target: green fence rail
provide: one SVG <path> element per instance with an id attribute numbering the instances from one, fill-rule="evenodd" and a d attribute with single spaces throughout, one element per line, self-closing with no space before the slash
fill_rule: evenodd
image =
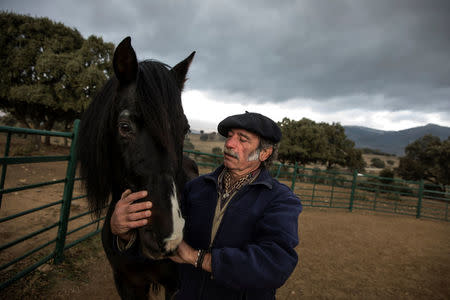
<path id="1" fill-rule="evenodd" d="M 350 211 L 357 209 L 414 216 L 418 218 L 425 218 L 449 221 L 450 187 L 426 184 L 422 181 L 409 181 L 363 174 L 356 172 L 345 172 L 325 170 L 317 168 L 307 168 L 303 166 L 283 164 L 274 164 L 270 170 L 273 176 L 290 187 L 300 198 L 304 206 L 348 209 Z M 203 172 L 215 169 L 221 162 L 222 156 L 194 151 L 184 151 L 188 156 L 195 160 L 200 167 L 204 167 Z"/>
<path id="2" fill-rule="evenodd" d="M 6 134 L 4 154 L 0 159 L 0 164 L 2 168 L 0 184 L 0 210 L 1 214 L 0 223 L 3 229 L 7 228 L 8 223 L 17 221 L 21 218 L 30 218 L 32 214 L 60 206 L 60 211 L 57 221 L 42 226 L 30 233 L 13 232 L 13 239 L 0 245 L 0 280 L 0 291 L 52 259 L 56 264 L 62 262 L 65 250 L 98 233 L 101 228 L 101 218 L 82 224 L 76 224 L 72 230 L 68 231 L 68 227 L 74 220 L 91 213 L 86 211 L 70 217 L 72 201 L 86 197 L 84 196 L 73 197 L 74 183 L 80 178 L 75 178 L 77 133 L 79 123 L 78 119 L 74 124 L 72 132 L 59 132 L 27 129 L 4 126 L 0 126 L 0 133 Z M 57 137 L 71 139 L 70 155 L 44 156 L 30 156 L 26 157 L 10 156 L 11 140 L 14 135 L 31 135 Z M 66 177 L 62 179 L 5 188 L 8 166 L 36 163 L 63 162 L 67 160 Z M 9 214 L 5 213 L 8 199 L 3 196 L 13 193 L 17 194 L 32 189 L 41 188 L 60 184 L 65 186 L 61 191 L 62 199 L 15 213 Z M 8 251 L 32 238 L 37 238 L 41 240 L 41 244 L 33 245 L 31 249 L 25 246 L 23 251 L 11 260 L 11 256 L 19 251 Z M 69 236 L 89 226 L 92 225 L 88 230 L 68 241 Z M 57 232 L 52 234 L 52 230 Z M 10 185 L 18 183 L 10 183 Z M 45 234 L 45 238 L 41 238 Z"/>
<path id="3" fill-rule="evenodd" d="M 0 133 L 6 133 L 4 156 L 0 160 L 2 168 L 0 186 L 0 224 L 10 222 L 22 217 L 27 217 L 36 212 L 58 206 L 60 207 L 59 220 L 51 224 L 42 225 L 38 230 L 20 236 L 16 233 L 15 239 L 0 245 L 0 291 L 47 262 L 60 263 L 64 258 L 64 251 L 69 248 L 100 232 L 102 218 L 78 223 L 69 231 L 69 225 L 92 213 L 87 209 L 72 216 L 71 207 L 74 201 L 84 200 L 85 194 L 73 197 L 74 183 L 80 179 L 75 177 L 77 132 L 79 121 L 75 121 L 72 133 L 55 132 L 0 126 Z M 427 218 L 448 221 L 450 196 L 448 187 L 439 187 L 421 182 L 407 181 L 362 174 L 322 170 L 317 168 L 308 168 L 299 165 L 275 164 L 269 169 L 273 176 L 290 187 L 301 199 L 304 206 L 348 209 L 349 211 L 360 209 L 414 216 L 418 218 Z M 68 138 L 72 140 L 69 155 L 24 157 L 10 156 L 11 136 L 21 134 Z M 67 161 L 66 177 L 62 179 L 4 188 L 8 165 L 57 162 Z M 3 195 L 22 192 L 30 189 L 43 188 L 56 184 L 64 184 L 61 200 L 51 202 L 41 206 L 31 208 L 5 216 L 2 207 Z M 201 174 L 212 171 L 222 163 L 222 155 L 206 153 L 185 149 L 184 153 L 196 161 Z M 48 232 L 53 229 L 57 229 L 55 234 L 40 244 L 12 259 L 5 259 L 1 254 L 29 239 Z M 17 263 L 24 262 L 32 262 L 22 269 L 14 268 Z M 69 241 L 66 237 L 83 232 Z M 82 231 L 89 228 L 87 233 Z M 30 258 L 36 256 L 35 260 Z"/>

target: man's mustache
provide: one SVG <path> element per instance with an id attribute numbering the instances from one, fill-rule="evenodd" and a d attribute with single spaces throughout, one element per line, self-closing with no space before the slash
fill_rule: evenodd
<path id="1" fill-rule="evenodd" d="M 225 148 L 224 149 L 224 154 L 225 154 L 229 155 L 237 159 L 239 159 L 239 157 L 238 153 L 235 152 L 229 149 Z"/>

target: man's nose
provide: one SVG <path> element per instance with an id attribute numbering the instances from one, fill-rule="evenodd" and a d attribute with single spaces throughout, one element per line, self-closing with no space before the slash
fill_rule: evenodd
<path id="1" fill-rule="evenodd" d="M 229 137 L 226 139 L 225 146 L 226 147 L 232 149 L 235 147 L 236 143 L 236 141 L 234 137 Z"/>

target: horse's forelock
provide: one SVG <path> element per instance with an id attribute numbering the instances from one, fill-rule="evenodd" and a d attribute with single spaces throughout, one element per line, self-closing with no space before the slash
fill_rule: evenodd
<path id="1" fill-rule="evenodd" d="M 172 135 L 184 137 L 183 131 L 187 125 L 187 121 L 184 114 L 181 101 L 181 92 L 178 87 L 175 80 L 169 71 L 169 67 L 162 63 L 155 61 L 148 60 L 140 63 L 136 90 L 139 98 L 145 99 L 136 103 L 144 121 L 162 147 L 166 149 L 176 146 L 171 144 L 170 136 Z"/>

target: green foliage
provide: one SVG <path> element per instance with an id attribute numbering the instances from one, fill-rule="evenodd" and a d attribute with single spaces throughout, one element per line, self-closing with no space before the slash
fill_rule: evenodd
<path id="1" fill-rule="evenodd" d="M 278 158 L 283 162 L 293 163 L 297 162 L 303 165 L 310 163 L 321 163 L 327 166 L 327 169 L 331 169 L 337 165 L 360 171 L 364 170 L 365 164 L 362 158 L 362 152 L 354 148 L 354 142 L 346 138 L 344 127 L 337 123 L 330 124 L 324 123 L 316 123 L 308 119 L 304 118 L 300 121 L 296 121 L 284 118 L 280 125 L 283 136 L 280 145 Z"/>
<path id="2" fill-rule="evenodd" d="M 391 184 L 393 181 L 394 176 L 394 172 L 392 169 L 386 168 L 382 170 L 381 170 L 379 174 L 380 177 L 384 177 L 382 178 L 380 178 L 380 182 L 384 183 L 385 184 Z"/>
<path id="3" fill-rule="evenodd" d="M 184 140 L 184 144 L 183 148 L 186 150 L 194 150 L 195 148 L 194 144 L 189 140 L 187 139 Z"/>
<path id="4" fill-rule="evenodd" d="M 12 156 L 31 156 L 31 155 L 36 149 L 34 144 L 32 143 L 25 143 L 25 144 L 18 146 L 12 151 Z"/>
<path id="5" fill-rule="evenodd" d="M 0 118 L 0 125 L 13 127 L 16 126 L 17 122 L 17 119 L 12 116 L 12 115 L 8 113 L 1 117 Z"/>
<path id="6" fill-rule="evenodd" d="M 56 23 L 46 18 L 37 18 L 5 12 L 0 12 L 0 25 L 2 29 L 0 36 L 0 60 L 2 67 L 0 71 L 0 108 L 8 112 L 26 126 L 30 128 L 42 128 L 50 131 L 56 122 L 72 123 L 75 118 L 79 118 L 82 112 L 88 105 L 96 92 L 108 78 L 112 72 L 111 62 L 114 45 L 110 43 L 104 43 L 102 39 L 94 36 L 84 39 L 79 32 L 60 23 Z"/>
<path id="7" fill-rule="evenodd" d="M 322 128 L 318 126 L 315 122 L 305 118 L 299 121 L 295 121 L 284 117 L 280 125 L 282 131 L 283 137 L 280 144 L 278 157 L 280 161 L 293 163 L 298 162 L 303 165 L 310 163 L 315 163 L 324 158 L 324 154 L 322 150 L 326 147 L 327 142 Z"/>
<path id="8" fill-rule="evenodd" d="M 430 135 L 426 135 L 408 145 L 405 149 L 405 156 L 400 158 L 399 167 L 397 168 L 397 172 L 403 179 L 410 180 L 423 180 L 428 181 L 437 185 L 450 185 L 450 137 L 443 141 L 438 137 Z"/>
<path id="9" fill-rule="evenodd" d="M 385 168 L 385 164 L 384 161 L 379 158 L 372 158 L 371 161 L 371 166 L 377 168 Z"/>
<path id="10" fill-rule="evenodd" d="M 200 140 L 203 141 L 208 141 L 208 135 L 203 133 L 200 135 Z"/>
<path id="11" fill-rule="evenodd" d="M 222 155 L 223 153 L 223 149 L 220 147 L 215 147 L 212 149 L 212 153 L 218 155 Z"/>
<path id="12" fill-rule="evenodd" d="M 396 163 L 392 160 L 388 160 L 386 161 L 388 165 L 389 164 L 391 166 L 392 166 Z"/>

